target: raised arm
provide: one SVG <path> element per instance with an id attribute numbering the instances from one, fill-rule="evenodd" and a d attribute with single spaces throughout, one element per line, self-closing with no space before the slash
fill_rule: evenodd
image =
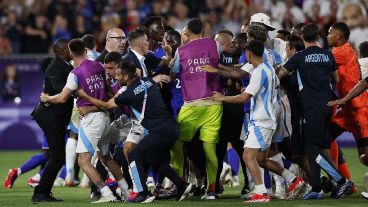
<path id="1" fill-rule="evenodd" d="M 115 102 L 115 98 L 112 98 L 107 102 L 102 101 L 94 98 L 90 96 L 86 93 L 82 90 L 84 89 L 79 88 L 77 91 L 79 97 L 80 97 L 86 100 L 94 105 L 99 108 L 104 110 L 113 109 L 118 107 Z"/>
<path id="2" fill-rule="evenodd" d="M 223 102 L 239 104 L 246 102 L 247 102 L 251 99 L 252 95 L 245 92 L 237 95 L 235 96 L 225 96 L 222 94 L 217 92 L 213 92 L 213 96 L 212 97 L 215 101 L 219 101 Z"/>
<path id="3" fill-rule="evenodd" d="M 203 70 L 210 73 L 216 73 L 220 75 L 221 76 L 232 78 L 241 78 L 247 75 L 250 75 L 247 72 L 238 68 L 233 67 L 229 67 L 220 65 L 219 68 L 216 68 L 210 65 L 204 65 L 206 66 L 201 66 L 201 70 Z"/>
<path id="4" fill-rule="evenodd" d="M 362 93 L 368 89 L 368 82 L 365 80 L 361 80 L 346 96 L 341 99 L 340 99 L 333 101 L 328 102 L 328 106 L 340 105 L 340 106 L 345 104 L 354 98 L 358 96 Z"/>

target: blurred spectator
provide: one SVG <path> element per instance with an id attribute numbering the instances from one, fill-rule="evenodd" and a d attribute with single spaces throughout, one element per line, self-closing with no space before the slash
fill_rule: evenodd
<path id="1" fill-rule="evenodd" d="M 79 16 L 76 16 L 74 24 L 73 23 L 72 36 L 74 38 L 80 38 L 87 34 L 91 33 L 92 32 L 88 30 L 86 26 L 85 17 L 81 15 L 77 15 Z"/>
<path id="2" fill-rule="evenodd" d="M 10 41 L 5 34 L 4 26 L 2 25 L 0 25 L 0 55 L 7 54 L 13 53 L 12 52 L 12 46 Z"/>
<path id="3" fill-rule="evenodd" d="M 5 32 L 6 36 L 11 42 L 12 52 L 15 53 L 20 53 L 21 49 L 21 44 L 22 28 L 18 21 L 16 12 L 12 11 L 9 11 L 7 17 L 7 22 L 5 26 Z"/>
<path id="4" fill-rule="evenodd" d="M 203 22 L 203 36 L 209 38 L 213 38 L 214 36 L 214 32 L 217 32 L 213 30 L 213 25 L 211 21 L 207 20 Z"/>
<path id="5" fill-rule="evenodd" d="M 27 22 L 25 28 L 25 37 L 24 41 L 25 41 L 24 51 L 27 53 L 47 53 L 50 42 L 49 36 L 50 38 L 49 30 L 50 32 L 50 30 L 48 22 L 46 16 L 40 13 L 41 9 L 37 6 L 33 6 L 33 11 L 29 14 L 27 18 Z"/>
<path id="6" fill-rule="evenodd" d="M 352 3 L 354 4 L 347 4 L 343 9 L 342 16 L 343 14 L 342 21 L 344 22 L 349 26 L 350 30 L 350 36 L 349 40 L 356 49 L 357 49 L 360 43 L 367 40 L 368 35 L 367 18 L 364 14 L 362 9 L 360 5 L 356 4 Z"/>
<path id="7" fill-rule="evenodd" d="M 3 76 L 1 78 L 1 82 L 0 87 L 1 95 L 3 102 L 13 102 L 15 98 L 20 96 L 20 92 L 19 81 L 15 65 L 7 65 L 4 72 Z"/>
<path id="8" fill-rule="evenodd" d="M 52 38 L 52 42 L 54 42 L 58 39 L 71 39 L 71 34 L 68 28 L 68 21 L 65 17 L 61 15 L 57 15 L 54 22 L 52 26 L 51 32 Z"/>
<path id="9" fill-rule="evenodd" d="M 169 25 L 175 28 L 175 30 L 180 31 L 186 26 L 189 20 L 188 16 L 189 10 L 188 11 L 188 6 L 186 5 L 181 1 L 177 1 L 174 6 L 174 11 L 176 15 L 175 21 L 175 25 Z"/>

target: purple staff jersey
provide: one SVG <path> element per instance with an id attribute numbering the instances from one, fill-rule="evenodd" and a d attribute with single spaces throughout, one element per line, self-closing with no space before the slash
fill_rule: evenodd
<path id="1" fill-rule="evenodd" d="M 80 65 L 70 72 L 67 80 L 66 87 L 71 90 L 75 90 L 81 87 L 88 95 L 92 97 L 103 101 L 107 101 L 108 97 L 106 93 L 106 83 L 105 70 L 101 63 L 85 59 Z M 93 104 L 79 97 L 77 99 L 77 107 L 89 106 L 93 106 Z"/>

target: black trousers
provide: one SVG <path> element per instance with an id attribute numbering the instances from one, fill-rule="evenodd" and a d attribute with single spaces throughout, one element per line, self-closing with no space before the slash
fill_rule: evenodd
<path id="1" fill-rule="evenodd" d="M 168 125 L 167 129 L 159 132 L 150 131 L 148 135 L 144 137 L 140 143 L 129 153 L 129 160 L 132 164 L 134 161 L 139 174 L 139 178 L 143 191 L 138 192 L 144 194 L 148 194 L 148 189 L 146 183 L 147 175 L 147 171 L 150 166 L 157 170 L 161 174 L 169 179 L 179 188 L 183 187 L 185 183 L 179 176 L 172 168 L 169 163 L 167 157 L 178 136 L 178 129 L 175 125 L 171 127 Z M 141 187 L 137 186 L 138 190 Z M 133 173 L 133 177 L 135 177 L 134 172 Z"/>
<path id="2" fill-rule="evenodd" d="M 49 158 L 44 169 L 45 169 L 43 176 L 42 176 L 39 184 L 34 190 L 34 194 L 50 194 L 54 182 L 60 169 L 64 165 L 65 161 L 65 146 L 66 126 L 62 125 L 58 126 L 47 126 L 38 122 L 39 125 L 43 131 L 49 146 Z"/>
<path id="3" fill-rule="evenodd" d="M 321 168 L 335 179 L 340 175 L 327 156 L 323 153 L 323 144 L 329 137 L 329 126 L 332 114 L 332 109 L 327 106 L 321 106 L 308 109 L 304 109 L 305 122 L 303 126 L 305 147 L 305 152 L 308 158 L 311 174 L 311 184 L 313 192 L 320 192 L 321 188 L 321 182 L 320 178 L 321 172 Z M 336 176 L 332 176 L 333 175 L 338 175 Z"/>
<path id="4" fill-rule="evenodd" d="M 219 135 L 220 140 L 216 147 L 216 152 L 218 160 L 218 169 L 216 177 L 216 189 L 220 189 L 220 177 L 223 167 L 223 163 L 224 157 L 227 151 L 228 142 L 230 142 L 237 153 L 240 159 L 241 164 L 244 177 L 244 185 L 248 185 L 248 181 L 246 173 L 246 168 L 245 164 L 242 159 L 243 151 L 244 141 L 240 140 L 241 131 L 243 126 L 244 117 L 243 104 L 233 104 L 223 103 L 223 113 L 221 126 L 220 130 Z"/>

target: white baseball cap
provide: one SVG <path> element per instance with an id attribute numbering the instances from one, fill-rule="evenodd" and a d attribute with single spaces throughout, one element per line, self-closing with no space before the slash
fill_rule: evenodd
<path id="1" fill-rule="evenodd" d="M 250 19 L 250 24 L 254 23 L 254 22 L 258 23 L 262 23 L 266 28 L 267 30 L 272 31 L 276 29 L 275 27 L 271 26 L 270 19 L 271 18 L 267 15 L 263 13 L 257 13 L 253 15 L 252 15 Z"/>

